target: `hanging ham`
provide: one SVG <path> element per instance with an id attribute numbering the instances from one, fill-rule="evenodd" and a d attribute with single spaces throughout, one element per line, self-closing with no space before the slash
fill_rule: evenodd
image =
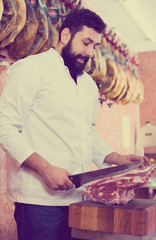
<path id="1" fill-rule="evenodd" d="M 0 23 L 0 42 L 4 40 L 13 30 L 15 26 L 17 14 L 17 9 L 15 0 L 3 0 L 3 2 L 4 8 L 2 17 Z"/>
<path id="2" fill-rule="evenodd" d="M 3 2 L 4 1 L 0 0 L 0 21 L 1 21 L 2 16 L 4 8 Z"/>
<path id="3" fill-rule="evenodd" d="M 28 53 L 35 39 L 36 34 L 38 26 L 38 22 L 32 5 L 30 1 L 28 0 L 26 0 L 26 22 L 24 27 L 20 33 L 17 36 L 14 41 L 14 42 L 7 46 L 9 56 L 13 59 L 17 60 L 27 56 Z"/>
<path id="4" fill-rule="evenodd" d="M 47 17 L 41 1 L 42 0 L 36 0 L 35 2 L 34 9 L 36 17 L 38 22 L 38 26 L 34 41 L 27 55 L 33 55 L 37 53 L 43 46 L 48 39 L 49 34 L 48 23 Z"/>
<path id="5" fill-rule="evenodd" d="M 24 26 L 26 21 L 26 7 L 25 0 L 15 0 L 17 9 L 17 15 L 15 25 L 13 29 L 9 35 L 0 43 L 0 48 L 3 48 L 8 45 L 12 42 L 13 42 L 15 38 L 18 34 L 19 33 L 20 33 Z"/>

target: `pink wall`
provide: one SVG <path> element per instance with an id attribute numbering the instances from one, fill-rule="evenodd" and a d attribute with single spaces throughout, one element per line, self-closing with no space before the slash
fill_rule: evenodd
<path id="1" fill-rule="evenodd" d="M 149 122 L 150 120 L 152 125 L 156 125 L 156 116 L 155 112 L 156 102 L 156 50 L 155 52 L 141 53 L 139 54 L 139 58 L 140 66 L 144 68 L 144 70 L 142 71 L 140 71 L 140 76 L 144 84 L 145 91 L 144 92 L 144 100 L 140 106 L 140 120 L 141 126 L 145 125 L 145 122 L 149 120 Z"/>
<path id="2" fill-rule="evenodd" d="M 144 98 L 143 102 L 139 105 L 140 111 L 137 105 L 129 104 L 125 106 L 121 105 L 116 105 L 109 109 L 106 107 L 100 108 L 99 115 L 98 124 L 97 128 L 101 135 L 118 151 L 124 153 L 136 151 L 136 153 L 140 153 L 140 149 L 135 149 L 134 143 L 135 145 L 136 134 L 139 124 L 139 122 L 137 126 L 137 122 L 140 119 L 140 124 L 141 127 L 145 125 L 146 121 L 150 121 L 152 125 L 156 126 L 156 115 L 155 111 L 156 107 L 156 51 L 150 52 L 144 52 L 138 54 L 139 59 L 139 63 L 143 70 L 139 69 L 139 74 L 144 86 Z M 122 127 L 121 129 L 122 117 L 123 115 L 127 115 L 130 117 L 131 139 L 131 143 L 130 148 L 124 148 L 122 145 Z M 156 153 L 156 147 L 143 148 L 145 153 Z M 140 114 L 140 118 L 136 114 Z"/>
<path id="3" fill-rule="evenodd" d="M 139 126 L 139 108 L 138 104 L 134 104 L 130 103 L 132 104 L 123 105 L 119 104 L 115 104 L 110 108 L 105 104 L 104 103 L 101 107 L 99 104 L 99 110 L 97 122 L 97 130 L 107 143 L 111 145 L 114 149 L 116 151 L 122 154 L 135 153 L 138 151 L 135 146 L 136 140 L 136 136 Z M 127 117 L 126 118 L 129 122 L 129 130 L 124 128 L 123 132 L 123 117 Z M 129 131 L 129 133 L 127 132 L 127 138 L 130 133 L 130 139 L 126 139 L 129 140 L 129 144 L 124 144 L 124 131 Z"/>
<path id="4" fill-rule="evenodd" d="M 144 93 L 144 100 L 140 106 L 140 122 L 141 126 L 145 125 L 146 120 L 147 121 L 150 121 L 152 126 L 153 125 L 156 126 L 156 51 L 152 51 L 154 52 L 149 52 L 141 53 L 139 54 L 139 58 L 140 66 L 144 68 L 144 70 L 142 71 L 140 71 L 140 76 L 143 82 L 145 90 Z M 156 147 L 151 147 L 149 148 L 145 148 L 145 152 L 156 153 Z"/>
<path id="5" fill-rule="evenodd" d="M 0 240 L 16 240 L 16 231 L 15 222 L 13 216 L 14 207 L 13 203 L 12 203 L 7 200 L 6 193 L 6 180 L 5 175 L 6 177 L 5 166 L 5 157 L 4 153 L 0 148 Z"/>
<path id="6" fill-rule="evenodd" d="M 0 240 L 15 240 L 17 239 L 16 235 L 16 231 L 15 222 L 13 217 L 14 207 L 13 203 L 12 203 L 7 200 L 6 191 L 6 170 L 5 172 L 6 166 L 5 155 L 1 148 L 0 149 Z M 5 80 L 6 72 L 7 68 L 4 66 L 0 66 L 0 95 L 2 91 L 5 84 Z M 10 61 L 9 58 L 8 61 Z"/>

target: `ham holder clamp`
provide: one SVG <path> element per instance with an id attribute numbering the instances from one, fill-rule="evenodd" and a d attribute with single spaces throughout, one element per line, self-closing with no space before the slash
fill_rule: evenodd
<path id="1" fill-rule="evenodd" d="M 100 179 L 105 178 L 112 176 L 118 175 L 129 171 L 138 167 L 143 164 L 144 161 L 142 160 L 143 161 L 138 161 L 131 163 L 117 166 L 103 169 L 92 171 L 87 172 L 73 175 L 69 176 L 69 179 L 75 184 L 75 188 L 78 188 L 87 183 L 90 182 Z"/>

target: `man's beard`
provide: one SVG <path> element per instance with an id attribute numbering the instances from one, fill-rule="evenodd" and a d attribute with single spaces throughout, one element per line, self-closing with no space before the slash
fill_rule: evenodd
<path id="1" fill-rule="evenodd" d="M 65 65 L 69 68 L 70 73 L 73 79 L 76 81 L 77 77 L 78 76 L 82 74 L 87 62 L 89 59 L 89 57 L 84 56 L 80 54 L 76 54 L 72 53 L 71 47 L 72 41 L 71 39 L 68 44 L 62 49 L 62 54 L 61 52 L 62 57 L 64 60 Z M 81 59 L 85 61 L 82 63 L 78 62 L 77 59 Z"/>

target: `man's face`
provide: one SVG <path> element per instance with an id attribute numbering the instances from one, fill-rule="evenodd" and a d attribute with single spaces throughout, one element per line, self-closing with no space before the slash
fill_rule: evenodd
<path id="1" fill-rule="evenodd" d="M 62 52 L 61 54 L 64 60 L 65 64 L 69 69 L 71 75 L 76 81 L 77 76 L 82 74 L 83 71 L 89 58 L 93 56 L 94 50 L 99 44 L 100 44 L 102 35 L 98 33 L 94 30 L 85 26 L 84 26 L 82 30 L 82 31 L 77 32 L 75 35 L 62 50 Z"/>
<path id="2" fill-rule="evenodd" d="M 82 54 L 77 54 L 72 51 L 72 40 L 70 40 L 66 46 L 62 49 L 62 56 L 64 60 L 65 65 L 69 68 L 70 73 L 73 78 L 76 79 L 78 75 L 81 75 L 89 58 L 89 57 L 81 55 Z M 78 60 L 81 59 L 81 61 Z"/>

